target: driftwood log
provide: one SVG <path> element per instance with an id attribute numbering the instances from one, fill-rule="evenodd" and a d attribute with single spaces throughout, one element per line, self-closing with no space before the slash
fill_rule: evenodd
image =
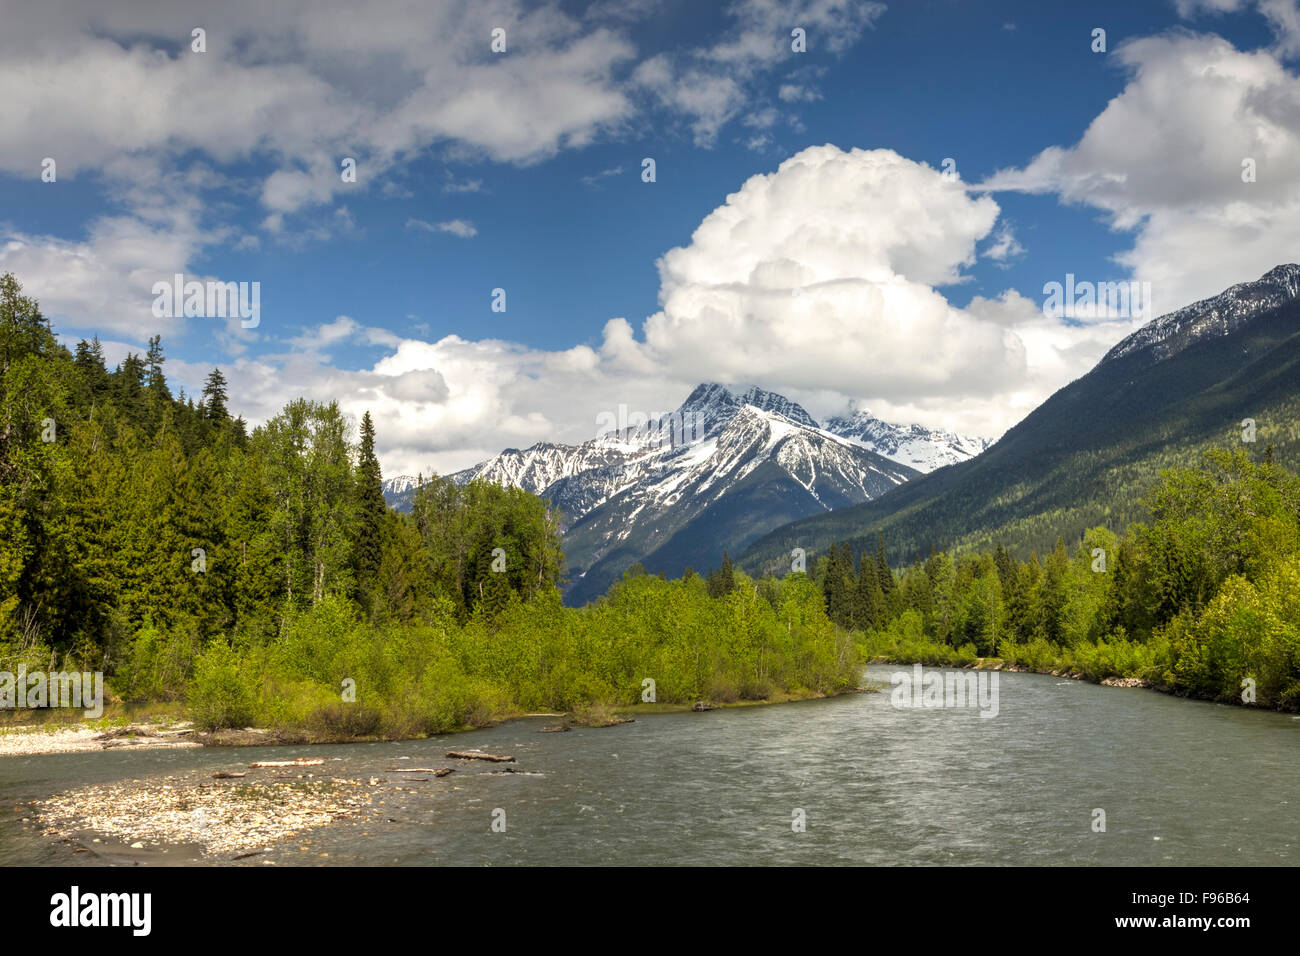
<path id="1" fill-rule="evenodd" d="M 98 735 L 95 739 L 100 741 L 115 740 L 124 737 L 155 737 L 160 736 L 157 732 L 149 728 L 131 725 L 124 727 L 116 727 Z"/>
<path id="2" fill-rule="evenodd" d="M 458 759 L 479 759 L 494 762 L 515 762 L 515 757 L 502 755 L 497 755 L 474 751 L 450 751 L 446 753 L 446 757 Z"/>
<path id="3" fill-rule="evenodd" d="M 212 774 L 213 779 L 227 779 L 242 778 L 246 776 L 246 772 L 225 772 L 223 771 Z"/>
<path id="4" fill-rule="evenodd" d="M 249 766 L 253 768 L 266 768 L 281 767 L 304 766 L 315 766 L 323 764 L 326 760 L 323 758 L 297 758 L 293 760 L 275 761 L 262 761 L 250 763 Z"/>
<path id="5" fill-rule="evenodd" d="M 453 767 L 442 767 L 440 768 L 411 768 L 407 769 L 391 768 L 387 768 L 384 772 L 395 773 L 430 773 L 439 777 L 447 775 L 455 771 Z"/>

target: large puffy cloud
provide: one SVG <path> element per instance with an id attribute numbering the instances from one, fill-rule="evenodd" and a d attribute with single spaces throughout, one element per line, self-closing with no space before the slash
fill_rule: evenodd
<path id="1" fill-rule="evenodd" d="M 132 218 L 114 217 L 97 221 L 86 241 L 64 241 L 12 232 L 0 248 L 0 270 L 21 276 L 26 292 L 40 301 L 46 314 L 84 317 L 75 327 L 148 336 L 174 327 L 176 322 L 152 315 L 152 284 L 183 270 L 195 242 L 170 241 L 175 235 L 156 231 Z"/>
<path id="2" fill-rule="evenodd" d="M 976 297 L 966 309 L 954 307 L 938 289 L 963 281 L 963 269 L 975 262 L 977 245 L 996 233 L 1000 209 L 988 196 L 974 197 L 960 181 L 887 150 L 845 150 L 827 145 L 802 150 L 772 173 L 754 176 L 704 219 L 686 246 L 669 251 L 659 260 L 661 311 L 645 320 L 641 341 L 624 320 L 608 322 L 600 354 L 603 367 L 620 370 L 628 379 L 658 375 L 681 389 L 701 380 L 756 382 L 803 402 L 817 416 L 837 412 L 850 400 L 890 419 L 996 437 L 1062 386 L 1087 371 L 1133 324 L 1128 318 L 1065 322 L 1044 315 L 1040 306 L 1011 290 L 993 299 Z"/>
<path id="3" fill-rule="evenodd" d="M 646 320 L 645 343 L 661 361 L 693 375 L 777 381 L 794 388 L 832 387 L 849 394 L 869 386 L 886 393 L 961 393 L 992 388 L 1024 371 L 1024 353 L 1002 328 L 956 310 L 932 287 L 959 280 L 961 267 L 974 262 L 976 242 L 991 231 L 999 212 L 991 198 L 970 198 L 961 183 L 887 150 L 845 152 L 829 145 L 807 149 L 781 164 L 776 173 L 754 176 L 701 223 L 688 246 L 670 251 L 659 261 L 662 311 Z"/>
<path id="4" fill-rule="evenodd" d="M 1296 258 L 1300 245 L 1300 79 L 1268 51 L 1241 52 L 1219 37 L 1178 32 L 1131 42 L 1114 53 L 1132 76 L 1127 85 L 1090 124 L 1076 145 L 1046 149 L 1022 169 L 1000 171 L 982 185 L 989 189 L 1056 193 L 1066 200 L 1103 209 L 1116 230 L 1135 230 L 1134 245 L 1115 258 L 1139 281 L 1150 282 L 1158 311 L 1169 311 Z M 1254 182 L 1243 181 L 1244 162 L 1253 161 Z"/>
<path id="5" fill-rule="evenodd" d="M 643 345 L 620 343 L 620 356 L 636 350 L 685 379 L 751 380 L 801 397 L 823 414 L 850 398 L 894 419 L 997 436 L 1056 389 L 1088 369 L 1131 325 L 1125 321 L 1065 323 L 1045 317 L 1037 306 L 1012 291 L 994 300 L 978 298 L 966 309 L 955 308 L 936 288 L 962 281 L 962 269 L 975 261 L 977 244 L 993 233 L 1000 209 L 989 197 L 972 197 L 960 181 L 887 150 L 843 150 L 827 145 L 803 150 L 770 174 L 754 176 L 703 221 L 687 246 L 670 251 L 660 261 L 662 311 L 645 321 Z"/>

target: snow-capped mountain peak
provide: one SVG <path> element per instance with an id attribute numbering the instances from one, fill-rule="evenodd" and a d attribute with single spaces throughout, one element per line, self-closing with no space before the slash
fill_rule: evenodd
<path id="1" fill-rule="evenodd" d="M 1115 345 L 1103 358 L 1103 362 L 1146 351 L 1154 361 L 1161 361 L 1206 338 L 1228 335 L 1259 314 L 1300 296 L 1300 264 L 1279 264 L 1255 281 L 1237 284 L 1219 294 L 1154 319 Z"/>
<path id="2" fill-rule="evenodd" d="M 818 424 L 800 405 L 779 394 L 765 390 L 757 386 L 749 386 L 735 398 L 740 402 L 764 411 L 773 412 L 804 427 L 817 428 Z"/>
<path id="3" fill-rule="evenodd" d="M 799 403 L 757 386 L 728 387 L 714 382 L 698 385 L 675 411 L 635 425 L 622 421 L 593 438 L 575 445 L 541 442 L 524 449 L 508 449 L 474 467 L 448 476 L 459 483 L 478 478 L 520 488 L 547 499 L 561 512 L 561 528 L 572 581 L 571 597 L 595 596 L 630 564 L 642 560 L 650 570 L 680 572 L 687 566 L 705 567 L 719 559 L 723 548 L 737 551 L 769 529 L 796 518 L 873 499 L 925 471 L 979 454 L 988 442 L 912 426 L 888 425 L 863 411 L 829 420 L 823 428 Z M 404 494 L 388 496 L 394 507 L 410 508 L 409 485 Z"/>
<path id="4" fill-rule="evenodd" d="M 864 409 L 850 409 L 847 413 L 829 419 L 825 425 L 826 429 L 878 454 L 924 473 L 971 458 L 985 450 L 992 443 L 990 439 L 927 428 L 919 425 L 896 425 L 882 421 Z"/>
<path id="5" fill-rule="evenodd" d="M 728 424 L 746 403 L 760 410 L 776 412 L 806 427 L 817 427 L 816 421 L 800 406 L 781 395 L 753 386 L 738 391 L 717 383 L 703 383 L 696 387 L 676 411 L 660 418 L 661 433 L 666 434 L 668 425 L 680 423 L 685 434 L 697 440 L 714 435 Z"/>
<path id="6" fill-rule="evenodd" d="M 396 496 L 405 494 L 415 488 L 418 484 L 418 480 L 415 476 L 402 475 L 383 480 L 381 486 L 386 499 Z"/>

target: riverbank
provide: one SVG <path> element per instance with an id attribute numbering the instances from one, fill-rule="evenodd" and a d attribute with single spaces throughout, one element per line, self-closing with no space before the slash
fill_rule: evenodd
<path id="1" fill-rule="evenodd" d="M 292 727 L 227 729 L 201 732 L 188 720 L 173 718 L 126 723 L 120 719 L 75 723 L 48 721 L 0 726 L 0 757 L 126 749 L 135 750 L 211 747 L 305 746 L 326 744 L 392 742 L 426 739 L 428 735 L 389 738 L 331 733 Z M 816 692 L 778 693 L 762 700 L 698 701 L 687 703 L 644 703 L 621 707 L 599 703 L 569 712 L 543 713 L 511 712 L 479 726 L 466 725 L 449 732 L 460 733 L 530 718 L 545 717 L 557 719 L 558 723 L 542 728 L 547 731 L 610 727 L 633 721 L 639 715 L 675 713 L 780 704 L 828 697 Z M 878 687 L 862 686 L 845 690 L 842 694 L 866 692 Z"/>
<path id="2" fill-rule="evenodd" d="M 448 754 L 440 767 L 392 767 L 361 775 L 332 772 L 330 766 L 341 758 L 306 757 L 268 762 L 234 763 L 214 773 L 210 767 L 181 774 L 72 788 L 35 802 L 23 823 L 37 827 L 48 838 L 69 843 L 74 852 L 95 854 L 112 863 L 123 857 L 139 862 L 167 862 L 186 857 L 213 862 L 234 862 L 258 857 L 268 849 L 294 841 L 298 852 L 326 858 L 329 854 L 312 850 L 311 832 L 343 821 L 360 827 L 359 837 L 369 837 L 369 830 L 398 822 L 393 815 L 415 795 L 420 802 L 461 788 L 449 775 L 508 775 L 528 771 L 495 769 L 496 759 L 477 759 L 468 751 L 457 759 Z"/>
<path id="3" fill-rule="evenodd" d="M 192 727 L 183 723 L 164 725 L 132 725 L 121 727 L 106 727 L 100 722 L 87 722 L 73 725 L 44 723 L 0 728 L 0 756 L 25 756 L 54 753 L 76 753 L 115 749 L 165 749 L 199 747 L 204 745 L 194 738 Z"/>
<path id="4" fill-rule="evenodd" d="M 272 729 L 247 728 L 206 732 L 196 730 L 189 721 L 170 721 L 106 726 L 101 720 L 72 724 L 48 722 L 0 728 L 0 757 L 64 753 L 81 753 L 108 750 L 150 750 L 210 747 L 269 746 L 308 743 L 306 735 Z"/>
<path id="5" fill-rule="evenodd" d="M 946 668 L 1013 672 L 1018 673 L 1032 673 L 1094 683 L 1101 686 L 1148 689 L 1166 692 L 1160 687 L 1142 678 L 1114 676 L 1098 679 L 1080 672 L 1058 669 L 1036 669 L 1024 665 L 1008 662 L 1000 658 L 977 658 L 972 662 L 938 665 Z M 921 663 L 927 666 L 937 666 L 918 660 L 879 655 L 868 660 L 868 665 L 882 665 L 889 664 L 910 666 L 917 663 Z"/>

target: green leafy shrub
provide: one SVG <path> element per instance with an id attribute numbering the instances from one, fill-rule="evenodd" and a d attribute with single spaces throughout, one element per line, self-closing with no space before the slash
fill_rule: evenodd
<path id="1" fill-rule="evenodd" d="M 187 702 L 190 715 L 198 729 L 211 730 L 249 726 L 254 720 L 256 693 L 255 687 L 239 657 L 228 645 L 218 642 L 203 651 L 195 660 L 194 674 L 189 686 Z"/>

